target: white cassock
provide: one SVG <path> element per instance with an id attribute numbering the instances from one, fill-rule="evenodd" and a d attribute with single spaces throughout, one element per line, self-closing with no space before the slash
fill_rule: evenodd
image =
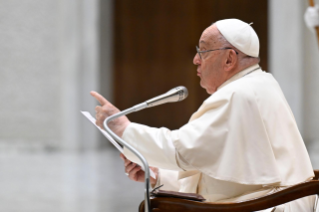
<path id="1" fill-rule="evenodd" d="M 192 116 L 189 122 L 177 130 L 170 130 L 166 128 L 154 128 L 132 122 L 125 130 L 122 138 L 134 147 L 146 158 L 150 166 L 160 167 L 160 174 L 157 184 L 164 184 L 163 189 L 184 192 L 201 194 L 210 202 L 235 202 L 258 197 L 280 190 L 289 186 L 310 180 L 314 177 L 313 169 L 305 146 L 290 108 L 278 84 L 271 74 L 262 71 L 258 65 L 254 65 L 238 73 L 221 85 L 215 93 L 205 100 L 199 109 Z M 311 196 L 285 205 L 285 211 L 309 211 L 305 208 L 312 209 L 315 197 Z M 127 158 L 135 162 L 140 162 L 129 150 L 124 149 L 124 153 Z"/>

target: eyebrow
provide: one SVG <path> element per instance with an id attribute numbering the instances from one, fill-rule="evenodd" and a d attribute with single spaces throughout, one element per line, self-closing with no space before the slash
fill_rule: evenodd
<path id="1" fill-rule="evenodd" d="M 198 45 L 200 46 L 198 47 L 202 46 L 200 44 L 204 45 L 208 45 L 207 44 L 205 41 L 201 40 Z"/>

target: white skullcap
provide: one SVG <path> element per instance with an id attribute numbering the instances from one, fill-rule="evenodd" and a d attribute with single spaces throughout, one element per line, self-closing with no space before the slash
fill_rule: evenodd
<path id="1" fill-rule="evenodd" d="M 226 19 L 224 20 L 220 20 L 215 23 L 217 27 L 220 32 L 230 44 L 231 44 L 246 55 L 254 57 L 258 57 L 259 55 L 259 40 L 257 35 L 253 28 L 248 24 L 240 20 L 236 19 Z"/>

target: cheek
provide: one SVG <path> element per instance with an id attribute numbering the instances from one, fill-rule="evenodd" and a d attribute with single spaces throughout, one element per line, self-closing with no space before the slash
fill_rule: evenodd
<path id="1" fill-rule="evenodd" d="M 206 88 L 206 89 L 208 92 L 213 91 L 215 91 L 217 86 L 218 86 L 221 76 L 220 70 L 218 66 L 218 64 L 214 63 L 210 64 L 207 64 L 205 68 L 205 71 L 202 72 L 201 86 Z"/>
<path id="2" fill-rule="evenodd" d="M 209 63 L 204 65 L 207 65 L 204 67 L 203 76 L 203 78 L 204 76 L 206 81 L 211 81 L 215 78 L 217 74 L 217 69 L 218 71 L 216 64 L 217 63 Z"/>

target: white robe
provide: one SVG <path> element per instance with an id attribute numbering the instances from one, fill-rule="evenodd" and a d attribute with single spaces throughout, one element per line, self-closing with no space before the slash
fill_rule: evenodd
<path id="1" fill-rule="evenodd" d="M 271 74 L 263 72 L 257 64 L 238 73 L 221 85 L 215 93 L 205 100 L 201 107 L 192 116 L 189 122 L 177 130 L 170 130 L 166 128 L 154 128 L 132 122 L 123 133 L 123 139 L 137 149 L 148 161 L 151 166 L 160 167 L 160 177 L 158 182 L 165 185 L 164 189 L 185 192 L 196 192 L 202 194 L 209 202 L 234 202 L 262 196 L 295 184 L 312 179 L 314 175 L 310 160 L 293 115 L 289 106 L 278 84 Z M 128 159 L 138 163 L 137 158 L 125 148 L 124 153 Z"/>

